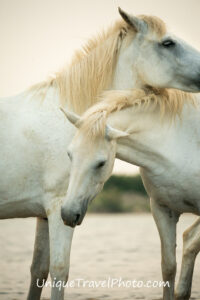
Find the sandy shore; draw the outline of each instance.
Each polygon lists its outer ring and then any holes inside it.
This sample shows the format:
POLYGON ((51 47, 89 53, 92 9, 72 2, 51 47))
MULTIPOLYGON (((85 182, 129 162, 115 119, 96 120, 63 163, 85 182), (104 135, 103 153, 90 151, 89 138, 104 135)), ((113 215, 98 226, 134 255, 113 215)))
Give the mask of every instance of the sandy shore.
MULTIPOLYGON (((148 281, 161 281, 160 260, 160 247, 158 234, 151 215, 128 215, 88 215, 84 221, 83 225, 76 229, 74 237, 71 258, 71 263, 70 280, 82 279, 95 281, 97 282, 111 278, 120 279, 126 281, 134 280, 147 282, 148 281)), ((35 219, 17 220, 10 220, 0 221, 0 300, 21 300, 26 298, 30 278, 29 271, 32 256, 35 226, 35 219)), ((147 299, 151 300, 161 298, 162 288, 129 288, 125 287, 103 288, 76 287, 67 289, 65 298, 69 300, 92 300, 109 299, 113 300, 124 299, 147 299)), ((178 273, 180 268, 182 240, 181 235, 185 228, 192 224, 197 217, 189 215, 184 215, 180 220, 178 228, 178 247, 177 251, 178 259, 178 273)), ((198 257, 195 269, 192 297, 192 299, 200 300, 200 257, 198 257)), ((43 299, 49 299, 50 293, 50 288, 45 288, 43 292, 43 299)))

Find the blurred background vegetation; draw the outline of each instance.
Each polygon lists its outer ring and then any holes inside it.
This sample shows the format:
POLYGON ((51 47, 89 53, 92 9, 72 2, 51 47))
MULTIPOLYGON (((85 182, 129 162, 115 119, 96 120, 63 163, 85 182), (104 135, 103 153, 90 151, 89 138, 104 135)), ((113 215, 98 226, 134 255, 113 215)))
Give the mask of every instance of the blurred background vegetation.
POLYGON ((137 212, 150 212, 149 200, 143 185, 140 175, 130 176, 114 175, 105 183, 103 191, 95 198, 89 207, 89 212, 102 213, 116 213, 137 212))

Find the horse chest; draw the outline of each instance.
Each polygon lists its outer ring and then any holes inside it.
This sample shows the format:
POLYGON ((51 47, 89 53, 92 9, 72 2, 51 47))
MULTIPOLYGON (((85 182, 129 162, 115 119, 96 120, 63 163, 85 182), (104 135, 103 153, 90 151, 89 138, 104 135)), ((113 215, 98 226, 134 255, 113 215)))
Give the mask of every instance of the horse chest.
POLYGON ((153 174, 148 172, 142 171, 141 173, 145 187, 149 196, 162 204, 167 206, 171 209, 180 213, 188 212, 200 215, 200 190, 199 186, 200 180, 200 171, 198 176, 194 170, 194 169, 187 168, 186 170, 180 168, 174 169, 175 168, 170 169, 170 168, 159 174, 153 174))

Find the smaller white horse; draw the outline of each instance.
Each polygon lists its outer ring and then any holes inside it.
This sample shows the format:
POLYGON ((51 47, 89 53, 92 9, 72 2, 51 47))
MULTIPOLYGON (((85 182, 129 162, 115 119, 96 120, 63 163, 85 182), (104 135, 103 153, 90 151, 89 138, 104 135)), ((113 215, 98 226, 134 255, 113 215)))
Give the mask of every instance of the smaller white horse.
MULTIPOLYGON (((62 217, 65 223, 72 227, 81 224, 89 203, 101 190, 105 182, 111 174, 115 157, 117 157, 140 167, 142 178, 146 189, 151 200, 151 209, 160 234, 162 249, 162 264, 163 280, 170 282, 170 287, 164 287, 164 300, 174 300, 174 286, 176 270, 176 224, 180 215, 185 212, 189 212, 200 215, 200 192, 199 188, 200 178, 200 106, 195 97, 189 94, 173 90, 163 90, 161 95, 147 94, 141 90, 133 91, 111 91, 104 94, 105 100, 91 108, 81 118, 73 113, 65 112, 69 120, 79 128, 69 148, 69 156, 71 160, 71 172, 67 198, 62 207, 62 217)), ((175 298, 181 300, 189 299, 191 291, 192 275, 196 256, 200 249, 200 218, 184 235, 184 243, 183 260, 181 274, 175 298)))

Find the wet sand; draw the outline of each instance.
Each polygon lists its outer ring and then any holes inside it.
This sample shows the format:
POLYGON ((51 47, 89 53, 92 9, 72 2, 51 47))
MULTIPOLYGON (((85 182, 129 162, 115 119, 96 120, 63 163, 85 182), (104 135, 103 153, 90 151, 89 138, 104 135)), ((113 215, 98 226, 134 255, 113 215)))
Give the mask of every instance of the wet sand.
MULTIPOLYGON (((109 278, 121 278, 124 280, 141 280, 145 282, 149 280, 161 280, 160 261, 160 244, 157 231, 152 216, 147 214, 135 215, 122 215, 88 215, 81 226, 76 229, 73 242, 71 260, 70 280, 81 278, 85 280, 91 280, 95 281, 106 280, 109 278)), ((32 255, 34 239, 35 223, 35 219, 26 219, 6 220, 0 221, 0 300, 22 300, 26 298, 30 277, 29 271, 32 255)), ((104 288, 77 288, 68 288, 65 295, 65 299, 72 300, 92 300, 109 299, 114 300, 146 299, 151 300, 161 298, 162 292, 162 288, 104 288)), ((180 268, 182 241, 182 231, 193 223, 196 217, 191 215, 184 215, 180 220, 178 227, 178 247, 177 251, 178 261, 178 274, 180 268)), ((192 299, 200 300, 200 255, 197 259, 194 275, 192 299)), ((50 289, 45 287, 42 299, 49 299, 50 295, 50 289)))

